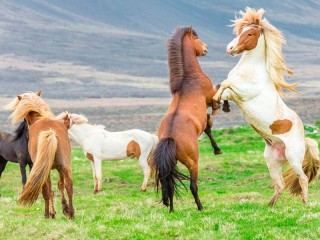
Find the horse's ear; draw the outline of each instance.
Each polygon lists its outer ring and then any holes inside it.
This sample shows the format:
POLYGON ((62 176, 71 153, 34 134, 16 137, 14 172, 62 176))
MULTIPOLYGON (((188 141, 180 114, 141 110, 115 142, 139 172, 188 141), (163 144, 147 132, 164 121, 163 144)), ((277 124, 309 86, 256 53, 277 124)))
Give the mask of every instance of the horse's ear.
POLYGON ((19 101, 22 99, 22 98, 19 94, 17 97, 19 101))
POLYGON ((191 25, 188 31, 188 34, 192 34, 193 33, 193 29, 191 25))
POLYGON ((260 24, 260 20, 257 18, 255 22, 255 25, 259 26, 260 24))
POLYGON ((41 90, 40 90, 35 94, 38 95, 40 98, 41 94, 41 90))
POLYGON ((67 121, 69 119, 69 115, 66 111, 66 114, 63 119, 65 121, 67 121))

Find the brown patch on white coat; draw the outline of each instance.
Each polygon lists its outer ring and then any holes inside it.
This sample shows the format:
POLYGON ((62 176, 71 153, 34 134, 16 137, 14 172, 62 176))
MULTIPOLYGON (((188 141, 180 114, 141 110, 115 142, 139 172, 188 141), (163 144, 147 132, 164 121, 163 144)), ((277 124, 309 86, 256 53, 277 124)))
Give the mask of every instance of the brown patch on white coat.
POLYGON ((291 129, 293 124, 291 123, 293 122, 287 119, 282 119, 284 120, 277 120, 272 123, 269 127, 271 130, 273 135, 274 134, 283 134, 289 132, 291 129))
POLYGON ((133 140, 129 142, 127 146, 127 150, 126 152, 128 157, 132 158, 136 157, 138 160, 141 154, 141 152, 140 145, 135 141, 133 140))
POLYGON ((94 162, 94 158, 92 154, 90 153, 86 153, 86 157, 91 161, 94 162))

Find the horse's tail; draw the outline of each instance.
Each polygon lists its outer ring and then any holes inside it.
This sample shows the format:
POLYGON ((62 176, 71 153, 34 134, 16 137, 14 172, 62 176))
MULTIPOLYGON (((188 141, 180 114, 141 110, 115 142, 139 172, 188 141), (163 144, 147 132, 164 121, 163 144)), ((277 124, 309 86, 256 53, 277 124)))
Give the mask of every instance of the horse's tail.
MULTIPOLYGON (((315 180, 320 164, 319 152, 318 147, 318 143, 314 140, 310 138, 306 138, 305 140, 306 148, 304 159, 302 165, 304 172, 308 178, 309 179, 309 183, 315 180)), ((302 191, 297 174, 294 172, 292 168, 291 168, 284 172, 283 176, 285 181, 285 186, 290 189, 292 195, 300 195, 302 191)))
POLYGON ((175 189, 177 191, 177 181, 181 182, 184 185, 181 181, 190 178, 179 172, 177 168, 176 151, 176 144, 174 139, 169 137, 170 138, 164 138, 160 140, 152 154, 151 159, 151 167, 152 171, 155 171, 155 177, 157 189, 158 190, 161 182, 162 192, 162 201, 164 205, 168 206, 169 202, 168 200, 172 201, 175 189))
POLYGON ((38 141, 36 158, 35 160, 29 177, 24 187, 21 195, 19 199, 19 204, 23 205, 30 206, 36 201, 38 197, 43 185, 47 180, 49 176, 50 171, 54 162, 56 152, 58 144, 58 141, 54 130, 50 129, 51 130, 43 131, 39 134, 38 141))

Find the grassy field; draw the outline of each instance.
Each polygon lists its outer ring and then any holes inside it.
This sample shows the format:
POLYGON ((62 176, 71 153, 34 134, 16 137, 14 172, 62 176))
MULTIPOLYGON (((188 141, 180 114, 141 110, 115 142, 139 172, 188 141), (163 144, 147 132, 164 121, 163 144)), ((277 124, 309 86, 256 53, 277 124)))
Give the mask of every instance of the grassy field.
MULTIPOLYGON (((320 239, 320 180, 311 184, 309 190, 309 205, 302 205, 300 197, 291 197, 286 190, 275 207, 266 206, 273 193, 271 181, 263 156, 264 142, 259 136, 248 127, 239 127, 231 129, 223 129, 214 131, 214 136, 225 153, 214 157, 207 138, 200 142, 199 195, 204 207, 202 212, 198 211, 190 191, 183 191, 182 195, 174 200, 175 212, 170 214, 168 209, 159 202, 161 195, 154 190, 154 179, 149 180, 150 183, 146 192, 141 192, 140 188, 143 177, 142 172, 135 159, 128 159, 121 161, 103 162, 103 192, 98 195, 93 195, 93 184, 91 166, 79 147, 73 147, 73 166, 75 221, 70 221, 62 214, 60 200, 56 186, 57 180, 57 171, 52 171, 55 194, 56 218, 47 220, 43 218, 44 204, 42 197, 30 208, 24 208, 16 204, 21 189, 20 174, 17 164, 9 163, 0 181, 0 239, 183 239, 320 239)), ((320 141, 320 135, 312 132, 307 135, 320 141)), ((180 164, 180 169, 185 171, 185 167, 180 164)))

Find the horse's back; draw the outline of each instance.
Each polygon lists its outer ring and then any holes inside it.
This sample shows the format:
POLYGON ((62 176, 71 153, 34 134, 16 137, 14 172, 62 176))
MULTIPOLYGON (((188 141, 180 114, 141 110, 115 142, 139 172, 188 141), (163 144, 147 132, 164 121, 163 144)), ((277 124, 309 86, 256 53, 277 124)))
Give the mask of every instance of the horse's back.
POLYGON ((141 149, 141 150, 148 151, 152 148, 155 143, 155 137, 150 133, 143 130, 137 129, 133 129, 129 130, 120 132, 116 132, 114 133, 114 137, 121 136, 122 139, 124 139, 124 143, 126 144, 129 142, 134 141, 138 143, 141 149))
POLYGON ((57 120, 53 119, 40 119, 30 126, 29 131, 29 147, 30 155, 32 154, 34 157, 37 147, 39 134, 44 131, 46 131, 52 129, 55 133, 55 137, 57 138, 58 142, 57 150, 56 155, 56 159, 58 160, 61 158, 66 158, 71 159, 71 146, 70 141, 68 135, 68 130, 65 125, 61 122, 57 120))
POLYGON ((207 119, 207 110, 206 99, 204 95, 202 96, 196 93, 191 93, 187 95, 189 96, 175 95, 169 107, 168 111, 161 121, 158 133, 159 138, 170 137, 175 138, 175 135, 180 135, 180 133, 184 133, 184 135, 193 135, 190 137, 198 137, 204 130, 206 125, 207 119))

